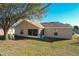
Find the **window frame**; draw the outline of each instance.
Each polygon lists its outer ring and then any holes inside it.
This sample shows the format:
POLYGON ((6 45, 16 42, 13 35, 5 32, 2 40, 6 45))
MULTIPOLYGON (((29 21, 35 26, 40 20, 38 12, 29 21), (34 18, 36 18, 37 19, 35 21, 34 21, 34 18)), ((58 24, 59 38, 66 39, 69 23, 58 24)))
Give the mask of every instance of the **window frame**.
POLYGON ((54 32, 54 36, 58 36, 58 32, 54 32))
POLYGON ((24 34, 24 30, 22 28, 20 31, 21 36, 22 35, 24 34))
POLYGON ((28 35, 31 36, 38 36, 38 29, 28 29, 28 35))

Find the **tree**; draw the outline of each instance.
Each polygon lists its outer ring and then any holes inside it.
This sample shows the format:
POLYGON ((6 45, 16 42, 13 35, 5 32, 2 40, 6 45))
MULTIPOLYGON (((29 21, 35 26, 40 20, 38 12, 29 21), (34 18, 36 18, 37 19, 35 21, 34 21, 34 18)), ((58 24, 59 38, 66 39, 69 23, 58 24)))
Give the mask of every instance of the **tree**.
POLYGON ((74 26, 73 29, 74 32, 78 33, 79 27, 78 26, 74 26))
POLYGON ((74 26, 74 29, 78 30, 79 28, 78 26, 74 26))
POLYGON ((17 4, 15 3, 11 4, 13 3, 6 4, 8 3, 2 4, 4 3, 0 4, 0 27, 3 29, 4 33, 4 39, 7 40, 8 38, 7 34, 9 29, 11 29, 9 28, 13 26, 12 25, 20 19, 23 18, 21 19, 25 18, 32 19, 38 18, 36 19, 40 18, 38 19, 42 18, 43 14, 47 11, 47 7, 51 4, 43 4, 29 3, 25 4, 27 3, 21 4, 22 3, 17 4))

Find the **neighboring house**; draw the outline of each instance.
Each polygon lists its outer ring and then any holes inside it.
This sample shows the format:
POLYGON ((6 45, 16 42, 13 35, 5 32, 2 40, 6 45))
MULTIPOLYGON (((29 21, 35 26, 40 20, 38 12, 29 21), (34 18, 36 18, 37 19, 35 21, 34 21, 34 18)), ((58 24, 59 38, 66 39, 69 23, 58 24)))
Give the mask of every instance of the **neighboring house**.
MULTIPOLYGON (((10 28, 8 32, 8 34, 12 34, 13 35, 14 34, 15 36, 15 28, 10 28)), ((0 28, 0 36, 3 36, 4 34, 3 30, 4 29, 0 28)))
POLYGON ((28 37, 37 38, 49 37, 50 38, 60 38, 71 39, 72 37, 72 27, 68 24, 64 24, 57 22, 43 23, 39 24, 41 23, 33 22, 34 21, 23 19, 25 20, 21 20, 16 23, 13 25, 15 28, 15 35, 18 36, 28 37))
POLYGON ((0 28, 0 36, 3 36, 4 34, 3 30, 0 28))

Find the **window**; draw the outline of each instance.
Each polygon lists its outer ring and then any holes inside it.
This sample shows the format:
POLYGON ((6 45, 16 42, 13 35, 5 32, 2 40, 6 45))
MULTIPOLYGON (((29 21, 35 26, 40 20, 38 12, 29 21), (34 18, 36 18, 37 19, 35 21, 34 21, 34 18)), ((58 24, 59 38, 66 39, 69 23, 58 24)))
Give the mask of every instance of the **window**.
POLYGON ((28 35, 37 36, 38 32, 38 30, 36 29, 28 29, 28 35))
POLYGON ((23 29, 22 31, 21 29, 20 34, 24 34, 23 29))
POLYGON ((57 36, 59 34, 56 32, 54 32, 54 35, 57 36))

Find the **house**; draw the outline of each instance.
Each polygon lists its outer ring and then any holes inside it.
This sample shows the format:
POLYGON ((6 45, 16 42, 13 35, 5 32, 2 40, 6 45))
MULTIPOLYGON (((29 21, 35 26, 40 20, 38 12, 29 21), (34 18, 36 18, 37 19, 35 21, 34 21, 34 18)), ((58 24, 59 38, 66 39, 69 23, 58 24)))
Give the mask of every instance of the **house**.
POLYGON ((72 37, 72 29, 71 25, 67 24, 65 24, 57 22, 51 22, 47 23, 42 23, 43 27, 44 25, 45 31, 44 29, 45 37, 53 38, 51 37, 56 38, 60 38, 71 39, 72 37))
POLYGON ((57 22, 41 23, 33 22, 34 21, 23 19, 25 20, 21 20, 17 22, 12 26, 15 27, 15 35, 18 36, 28 37, 37 38, 49 37, 50 38, 60 38, 71 39, 72 37, 72 28, 69 24, 65 24, 57 22))
POLYGON ((44 28, 40 23, 33 22, 29 20, 23 19, 25 20, 21 20, 12 26, 16 27, 15 28, 15 35, 18 36, 29 37, 36 38, 40 38, 41 33, 44 28))

